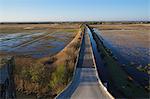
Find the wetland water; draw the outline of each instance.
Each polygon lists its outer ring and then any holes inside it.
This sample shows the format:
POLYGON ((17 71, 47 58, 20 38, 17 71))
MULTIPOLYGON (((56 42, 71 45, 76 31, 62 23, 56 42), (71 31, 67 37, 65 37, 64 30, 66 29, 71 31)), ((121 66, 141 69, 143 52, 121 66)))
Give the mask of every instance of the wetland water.
POLYGON ((19 55, 30 56, 35 58, 39 58, 55 54, 56 53, 62 49, 63 49, 66 44, 74 37, 75 33, 67 32, 63 32, 59 31, 61 32, 45 33, 45 32, 23 33, 4 33, 0 33, 0 50, 1 54, 5 53, 11 55, 19 55))
POLYGON ((150 57, 149 50, 150 50, 149 45, 150 42, 147 40, 149 40, 148 35, 149 37, 148 31, 132 30, 104 30, 101 32, 100 32, 96 29, 95 28, 95 32, 97 32, 101 34, 105 40, 106 46, 108 46, 112 48, 110 49, 115 49, 118 53, 118 54, 120 53, 123 58, 122 60, 121 56, 120 59, 119 59, 122 64, 136 64, 137 66, 140 65, 145 65, 149 64, 149 55, 150 57), (124 61, 125 58, 126 61, 124 61))
POLYGON ((93 52, 95 59, 95 60, 97 67, 100 79, 101 79, 102 83, 106 83, 107 82, 108 84, 108 74, 107 76, 108 73, 106 69, 106 68, 102 62, 102 60, 98 51, 97 46, 95 40, 94 40, 91 32, 89 28, 87 28, 87 31, 89 35, 92 47, 93 52))
MULTIPOLYGON (((134 38, 131 38, 135 35, 128 36, 131 37, 129 38, 123 35, 127 35, 125 34, 121 35, 120 33, 117 37, 117 33, 114 32, 118 32, 123 30, 108 30, 102 31, 102 32, 97 29, 94 29, 95 33, 99 35, 103 38, 104 45, 112 51, 113 55, 117 57, 118 62, 120 63, 123 68, 131 77, 142 85, 144 86, 148 86, 149 84, 149 75, 143 72, 138 71, 136 68, 136 66, 143 65, 143 66, 149 64, 149 48, 142 45, 140 44, 143 44, 135 41, 134 43, 134 38), (113 33, 111 32, 113 31, 113 33)), ((139 37, 135 37, 138 38, 139 40, 139 37)), ((135 30, 134 32, 136 32, 135 30)), ((124 31, 123 33, 125 33, 124 31)), ((137 36, 136 34, 135 36, 137 36)))
POLYGON ((100 79, 103 84, 112 95, 116 97, 122 97, 123 95, 117 90, 116 89, 112 83, 111 84, 111 79, 108 69, 104 64, 100 55, 100 53, 102 52, 98 51, 96 42, 93 37, 92 33, 88 27, 87 30, 87 31, 89 35, 91 44, 92 45, 92 49, 94 56, 97 68, 98 74, 98 75, 100 79))

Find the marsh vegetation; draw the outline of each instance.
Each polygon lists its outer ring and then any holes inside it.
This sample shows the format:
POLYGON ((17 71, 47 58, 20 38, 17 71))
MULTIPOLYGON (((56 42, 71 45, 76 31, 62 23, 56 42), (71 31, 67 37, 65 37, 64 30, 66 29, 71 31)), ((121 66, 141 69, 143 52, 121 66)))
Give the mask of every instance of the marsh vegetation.
POLYGON ((81 38, 78 32, 80 32, 79 29, 79 25, 51 24, 25 24, 9 25, 5 24, 1 26, 0 30, 1 49, 0 47, 1 52, 0 55, 3 56, 11 55, 15 56, 15 78, 16 89, 18 94, 16 95, 19 97, 25 97, 30 98, 43 97, 47 98, 48 97, 54 97, 68 84, 71 79, 78 52, 80 45, 81 38))

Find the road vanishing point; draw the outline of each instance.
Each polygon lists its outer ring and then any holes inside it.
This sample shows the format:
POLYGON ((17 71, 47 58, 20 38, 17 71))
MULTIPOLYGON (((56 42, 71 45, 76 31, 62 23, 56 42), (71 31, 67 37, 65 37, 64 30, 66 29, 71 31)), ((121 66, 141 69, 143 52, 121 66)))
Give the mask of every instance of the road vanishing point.
POLYGON ((91 32, 87 26, 85 26, 85 33, 83 35, 80 51, 79 55, 78 60, 75 71, 72 81, 56 98, 57 99, 91 99, 113 99, 113 97, 111 95, 103 85, 99 78, 98 77, 97 69, 96 68, 95 61, 94 57, 90 40, 89 33, 91 33, 91 32))

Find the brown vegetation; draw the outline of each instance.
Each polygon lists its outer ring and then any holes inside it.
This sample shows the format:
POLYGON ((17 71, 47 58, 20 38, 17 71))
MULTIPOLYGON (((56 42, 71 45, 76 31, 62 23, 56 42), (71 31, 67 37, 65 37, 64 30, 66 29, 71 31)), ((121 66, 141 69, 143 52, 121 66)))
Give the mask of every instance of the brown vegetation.
POLYGON ((25 31, 30 32, 31 30, 34 31, 40 31, 45 30, 43 31, 48 30, 49 31, 50 29, 50 31, 58 29, 78 29, 79 27, 79 25, 77 24, 0 24, 0 34, 1 32, 4 33, 8 33, 23 32, 25 31))
POLYGON ((100 25, 91 25, 92 27, 97 28, 101 30, 150 30, 150 24, 102 24, 100 25))
POLYGON ((81 37, 80 36, 80 30, 79 32, 76 36, 62 51, 57 54, 53 56, 35 60, 31 58, 21 58, 17 57, 16 59, 16 63, 15 76, 16 87, 19 92, 22 92, 28 94, 36 94, 37 96, 48 97, 53 97, 61 91, 69 82, 72 76, 74 67, 76 61, 77 53, 78 55, 78 50, 80 46, 81 37))

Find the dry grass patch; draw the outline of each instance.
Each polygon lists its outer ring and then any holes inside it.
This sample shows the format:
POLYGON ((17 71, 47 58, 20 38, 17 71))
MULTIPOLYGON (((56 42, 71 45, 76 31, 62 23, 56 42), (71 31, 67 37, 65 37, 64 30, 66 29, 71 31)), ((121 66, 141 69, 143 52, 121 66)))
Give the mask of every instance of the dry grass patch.
POLYGON ((92 27, 97 28, 101 30, 150 30, 150 24, 103 24, 101 25, 91 25, 92 27))
POLYGON ((53 56, 35 60, 36 59, 28 58, 16 58, 15 78, 16 85, 16 89, 20 92, 27 94, 35 94, 39 97, 55 97, 70 81, 71 80, 75 64, 77 55, 78 54, 78 50, 80 46, 81 39, 80 34, 80 30, 79 32, 76 36, 62 51, 57 54, 53 56))

